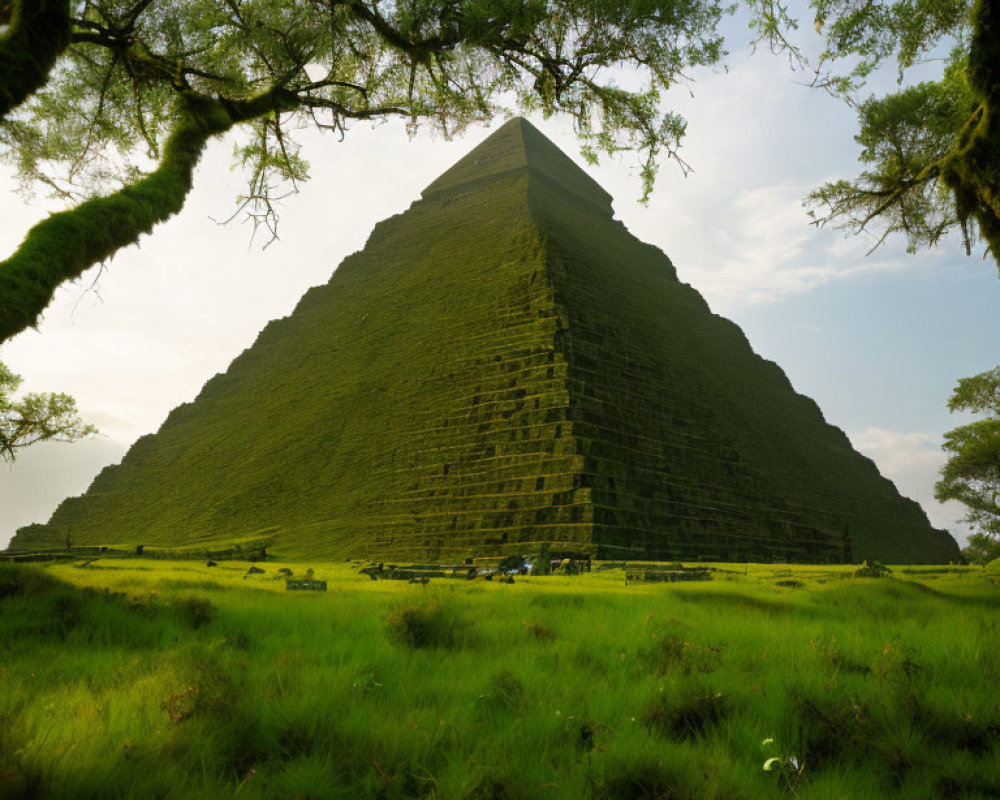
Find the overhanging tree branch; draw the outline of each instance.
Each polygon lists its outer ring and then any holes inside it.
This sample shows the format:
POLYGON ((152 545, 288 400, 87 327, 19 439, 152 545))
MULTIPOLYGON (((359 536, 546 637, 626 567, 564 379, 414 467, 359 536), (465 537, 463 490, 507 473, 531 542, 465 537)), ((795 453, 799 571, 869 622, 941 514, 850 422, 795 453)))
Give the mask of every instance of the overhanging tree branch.
POLYGON ((176 123, 165 144, 158 168, 143 179, 108 196, 91 199, 72 209, 54 214, 32 228, 17 251, 0 265, 0 297, 5 298, 0 313, 0 342, 35 324, 60 283, 78 277, 91 266, 110 258, 119 250, 138 241, 139 237, 180 211, 192 186, 193 172, 210 138, 228 130, 236 124, 273 112, 297 107, 299 98, 293 93, 278 87, 247 100, 227 101, 189 92, 180 94, 176 123))
MULTIPOLYGON (((375 6, 370 8, 363 3, 355 1, 347 4, 353 14, 359 19, 367 23, 389 44, 405 53, 418 63, 427 63, 434 54, 445 52, 456 46, 461 39, 461 35, 457 26, 450 26, 450 30, 444 31, 437 35, 418 38, 409 37, 395 28, 380 14, 375 6)), ((453 16, 457 14, 457 8, 448 9, 449 13, 441 12, 442 19, 446 16, 453 16)))
MULTIPOLYGON (((180 210, 191 187, 195 167, 209 139, 244 121, 263 117, 263 138, 237 150, 254 169, 249 203, 263 202, 265 220, 272 221, 272 177, 295 181, 307 175, 307 165, 282 127, 282 111, 292 120, 310 119, 343 135, 346 120, 401 115, 432 120, 446 134, 499 111, 498 98, 513 95, 524 111, 569 111, 590 153, 634 149, 644 154, 643 185, 648 192, 658 151, 673 157, 684 127, 678 116, 657 114, 657 96, 690 66, 717 63, 723 54, 717 28, 723 10, 719 0, 655 0, 640 4, 515 3, 412 0, 402 3, 361 0, 277 0, 270 2, 173 0, 168 4, 151 0, 0 0, 17 11, 0 44, 21 43, 19 53, 49 54, 32 87, 50 82, 0 128, 0 142, 26 182, 50 185, 69 199, 62 181, 71 181, 95 198, 35 225, 13 256, 0 263, 0 342, 35 323, 57 286, 105 260, 180 210), (62 34, 40 48, 17 39, 29 18, 43 8, 62 10, 62 34), (642 92, 619 91, 595 83, 598 70, 629 63, 641 66, 650 85, 642 92), (154 171, 136 181, 142 144, 158 162, 154 171), (243 102, 214 96, 247 97, 268 87, 280 87, 243 102), (64 49, 66 69, 50 69, 64 49)), ((0 87, 12 86, 7 65, 0 62, 0 87)), ((9 93, 8 108, 29 95, 9 93)))

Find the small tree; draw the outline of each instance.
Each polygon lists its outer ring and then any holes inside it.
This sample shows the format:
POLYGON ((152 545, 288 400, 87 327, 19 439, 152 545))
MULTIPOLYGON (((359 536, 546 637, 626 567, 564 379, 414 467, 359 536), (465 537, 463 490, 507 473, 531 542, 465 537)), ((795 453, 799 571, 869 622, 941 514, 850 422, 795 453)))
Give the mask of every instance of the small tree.
POLYGON ((985 418, 957 428, 945 434, 943 448, 951 455, 941 472, 941 480, 936 484, 935 495, 939 501, 958 500, 969 509, 964 520, 987 537, 1000 538, 1000 365, 994 369, 960 381, 948 403, 949 410, 984 414, 985 418))
POLYGON ((1000 558, 1000 540, 991 537, 983 533, 974 533, 969 537, 967 547, 961 550, 963 556, 970 564, 983 565, 1000 558))
POLYGON ((45 440, 64 441, 73 441, 96 434, 97 430, 94 426, 84 423, 77 415, 76 403, 72 397, 61 393, 28 393, 18 400, 13 397, 23 379, 9 370, 4 364, 0 362, 0 460, 13 461, 19 449, 45 440))

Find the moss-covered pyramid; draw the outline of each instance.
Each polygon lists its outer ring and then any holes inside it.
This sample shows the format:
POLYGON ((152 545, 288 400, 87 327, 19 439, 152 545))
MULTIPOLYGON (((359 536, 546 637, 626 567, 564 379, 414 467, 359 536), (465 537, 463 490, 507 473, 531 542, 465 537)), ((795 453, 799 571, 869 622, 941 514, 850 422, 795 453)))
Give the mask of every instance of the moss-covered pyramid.
POLYGON ((678 281, 670 261, 656 248, 637 241, 612 215, 611 198, 529 123, 511 120, 427 188, 407 212, 378 224, 363 251, 347 258, 326 285, 309 290, 290 317, 272 322, 226 372, 211 379, 194 402, 174 409, 157 434, 139 439, 120 464, 103 470, 85 495, 64 501, 46 527, 30 526, 11 546, 63 542, 68 529, 74 544, 196 545, 268 537, 274 550, 293 555, 441 559, 532 550, 541 545, 616 559, 832 560, 869 558, 897 562, 943 562, 958 556, 957 546, 852 447, 842 431, 827 424, 815 403, 795 392, 778 366, 755 355, 736 325, 712 314, 697 291, 678 281))

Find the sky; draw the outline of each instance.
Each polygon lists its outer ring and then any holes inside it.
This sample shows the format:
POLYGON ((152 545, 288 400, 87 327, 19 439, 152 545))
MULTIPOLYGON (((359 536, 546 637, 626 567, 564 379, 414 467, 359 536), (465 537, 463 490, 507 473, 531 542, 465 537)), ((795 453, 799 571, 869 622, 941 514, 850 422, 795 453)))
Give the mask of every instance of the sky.
MULTIPOLYGON (((689 121, 682 155, 695 171, 686 177, 673 164, 663 164, 651 202, 638 204, 641 188, 636 165, 627 157, 585 166, 567 119, 530 120, 613 195, 616 214, 636 237, 660 247, 672 260, 680 278, 702 292, 713 311, 741 325, 755 351, 782 366, 796 390, 815 399, 829 422, 843 429, 859 451, 870 457, 903 494, 919 502, 934 525, 949 528, 963 544, 962 506, 933 500, 933 483, 944 460, 941 435, 965 420, 949 415, 945 404, 957 380, 1000 364, 1000 282, 994 262, 965 255, 959 240, 946 240, 936 251, 906 254, 904 242, 892 239, 868 256, 873 240, 811 226, 801 198, 824 181, 858 174, 855 114, 846 105, 804 84, 785 59, 732 46, 728 70, 695 72, 691 83, 669 92, 664 103, 689 121)), ((376 222, 405 210, 428 184, 495 129, 477 126, 448 142, 423 130, 410 140, 401 122, 355 124, 343 140, 309 131, 299 136, 313 177, 282 204, 280 239, 263 250, 244 223, 218 224, 231 214, 245 176, 232 166, 232 140, 214 141, 196 172, 195 187, 181 214, 58 293, 39 327, 0 346, 0 359, 25 379, 22 391, 62 391, 76 397, 82 417, 99 427, 101 436, 79 443, 49 443, 26 449, 12 466, 0 464, 0 548, 24 524, 46 520, 62 498, 82 493, 102 466, 119 461, 136 437, 156 430, 174 406, 193 399, 203 384, 250 344, 268 320, 288 315, 308 287, 325 282, 344 256, 361 249, 376 222)), ((15 193, 13 174, 0 166, 0 253, 12 253, 32 224, 56 207, 44 199, 28 202, 15 193)))

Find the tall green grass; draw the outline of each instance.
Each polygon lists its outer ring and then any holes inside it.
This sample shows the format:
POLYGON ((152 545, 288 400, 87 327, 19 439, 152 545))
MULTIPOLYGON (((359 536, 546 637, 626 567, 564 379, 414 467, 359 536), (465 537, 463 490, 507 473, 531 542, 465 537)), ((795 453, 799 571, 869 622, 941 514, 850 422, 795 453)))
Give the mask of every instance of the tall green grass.
POLYGON ((838 568, 734 568, 706 584, 624 585, 622 573, 522 580, 513 585, 441 581, 425 586, 370 581, 342 565, 312 565, 330 592, 285 594, 273 563, 263 575, 244 578, 245 565, 102 560, 88 565, 26 569, 0 565, 0 797, 493 798, 670 798, 674 800, 749 798, 992 798, 1000 791, 1000 587, 979 571, 915 574, 880 580, 854 579, 838 568))

